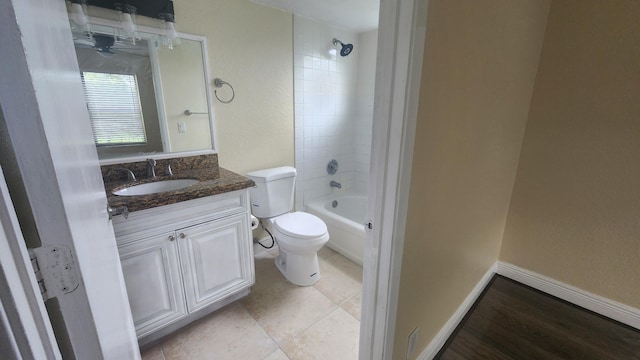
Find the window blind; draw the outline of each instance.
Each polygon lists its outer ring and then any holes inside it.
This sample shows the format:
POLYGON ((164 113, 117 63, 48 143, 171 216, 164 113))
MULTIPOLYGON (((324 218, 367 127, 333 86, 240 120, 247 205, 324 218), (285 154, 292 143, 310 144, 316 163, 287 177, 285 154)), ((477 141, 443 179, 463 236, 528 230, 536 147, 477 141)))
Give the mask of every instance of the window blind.
POLYGON ((146 136, 138 89, 136 75, 89 72, 82 72, 82 80, 88 109, 93 130, 95 143, 99 146, 128 145, 142 144, 146 143, 146 136))

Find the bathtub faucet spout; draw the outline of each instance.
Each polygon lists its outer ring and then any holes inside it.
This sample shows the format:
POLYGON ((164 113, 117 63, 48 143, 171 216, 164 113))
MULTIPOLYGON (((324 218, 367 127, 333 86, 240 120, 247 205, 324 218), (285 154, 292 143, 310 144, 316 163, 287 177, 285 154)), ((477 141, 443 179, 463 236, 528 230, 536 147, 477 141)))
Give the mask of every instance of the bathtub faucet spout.
POLYGON ((336 188, 341 189, 341 183, 337 182, 332 180, 331 182, 330 180, 330 185, 332 188, 336 188))

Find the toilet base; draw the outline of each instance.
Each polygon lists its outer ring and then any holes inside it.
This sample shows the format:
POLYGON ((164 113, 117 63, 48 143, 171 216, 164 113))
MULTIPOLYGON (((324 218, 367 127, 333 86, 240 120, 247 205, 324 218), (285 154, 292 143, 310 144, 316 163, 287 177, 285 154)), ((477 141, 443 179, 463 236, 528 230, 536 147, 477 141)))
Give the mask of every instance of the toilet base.
POLYGON ((320 274, 317 254, 307 255, 292 254, 280 248, 280 253, 274 260, 276 266, 289 282, 299 286, 310 286, 315 284, 320 278, 320 274))

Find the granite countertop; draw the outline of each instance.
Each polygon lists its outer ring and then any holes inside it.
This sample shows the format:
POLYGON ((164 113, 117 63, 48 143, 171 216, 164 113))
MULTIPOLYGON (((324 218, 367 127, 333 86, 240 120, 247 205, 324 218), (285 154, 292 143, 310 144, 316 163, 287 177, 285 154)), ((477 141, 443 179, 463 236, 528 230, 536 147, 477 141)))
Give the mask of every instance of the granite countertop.
POLYGON ((252 187, 256 184, 251 179, 228 170, 219 167, 217 168, 208 168, 184 170, 169 176, 159 176, 155 179, 142 179, 135 181, 114 181, 105 183, 105 188, 109 205, 112 207, 126 206, 130 212, 142 210, 160 206, 168 205, 184 201, 200 198, 252 187), (121 188, 151 182, 177 179, 195 179, 200 181, 199 183, 179 190, 165 192, 146 195, 130 196, 121 196, 113 195, 112 192, 121 188))

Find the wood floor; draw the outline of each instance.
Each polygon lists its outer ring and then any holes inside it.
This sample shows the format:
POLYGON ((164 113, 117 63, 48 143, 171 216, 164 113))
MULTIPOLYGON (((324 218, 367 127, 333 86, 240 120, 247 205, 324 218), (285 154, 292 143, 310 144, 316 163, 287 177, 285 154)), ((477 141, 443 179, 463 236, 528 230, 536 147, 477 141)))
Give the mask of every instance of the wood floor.
POLYGON ((588 311, 498 275, 497 274, 435 359, 617 359, 640 359, 640 331, 588 311))

